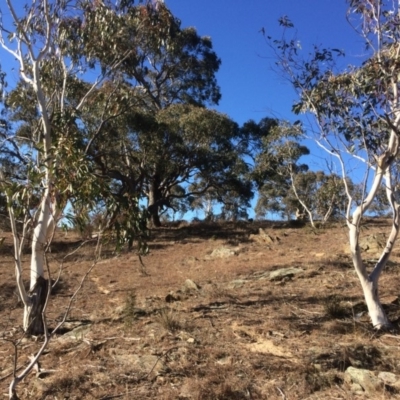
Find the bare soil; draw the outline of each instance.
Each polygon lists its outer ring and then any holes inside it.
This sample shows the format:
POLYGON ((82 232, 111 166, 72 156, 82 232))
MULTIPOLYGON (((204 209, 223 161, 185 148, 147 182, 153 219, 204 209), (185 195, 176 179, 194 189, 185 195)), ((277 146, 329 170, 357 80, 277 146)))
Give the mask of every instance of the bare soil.
MULTIPOLYGON (((124 251, 116 256, 111 248, 103 247, 102 256, 86 280, 72 305, 67 322, 52 339, 38 366, 17 388, 20 399, 194 399, 198 400, 263 399, 381 399, 400 398, 395 387, 383 386, 374 392, 357 391, 344 378, 344 371, 350 366, 400 375, 400 337, 398 333, 400 276, 397 266, 400 259, 400 246, 396 248, 380 283, 381 298, 394 325, 394 331, 377 334, 370 325, 359 283, 346 250, 347 230, 342 223, 316 229, 287 223, 245 222, 212 224, 198 223, 164 227, 151 231, 150 254, 143 258, 144 269, 134 252, 124 251), (269 280, 271 271, 291 267, 297 272, 277 280, 269 280)), ((16 294, 11 238, 4 233, 5 240, 0 250, 0 331, 4 340, 0 340, 0 395, 6 399, 17 348, 17 367, 20 372, 42 343, 42 338, 24 337, 21 328, 23 310, 16 294)), ((76 234, 59 232, 48 258, 53 279, 62 265, 62 278, 54 290, 48 309, 48 325, 53 328, 63 316, 72 295, 94 261, 95 245, 91 242, 66 258, 81 242, 76 234)), ((369 219, 364 227, 363 236, 389 231, 390 221, 369 219)), ((372 264, 377 254, 365 253, 366 260, 372 264)), ((27 249, 25 274, 28 279, 29 254, 27 249)))

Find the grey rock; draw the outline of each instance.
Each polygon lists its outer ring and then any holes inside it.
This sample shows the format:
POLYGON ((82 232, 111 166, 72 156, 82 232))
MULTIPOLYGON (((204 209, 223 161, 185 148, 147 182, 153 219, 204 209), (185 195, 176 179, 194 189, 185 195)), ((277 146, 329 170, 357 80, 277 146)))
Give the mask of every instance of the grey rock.
POLYGON ((187 278, 182 289, 182 291, 196 291, 200 290, 200 286, 196 284, 193 280, 187 278))
POLYGON ((125 365, 129 368, 139 371, 143 373, 148 373, 151 371, 157 375, 161 370, 164 366, 161 358, 153 355, 145 355, 141 356, 134 354, 117 354, 112 357, 119 363, 125 365))
POLYGON ((383 371, 378 373, 378 377, 384 384, 395 388, 398 390, 400 389, 400 376, 390 372, 385 372, 383 371))
POLYGON ((268 278, 270 274, 270 271, 257 271, 253 273, 252 273, 250 277, 254 280, 262 280, 268 278))
POLYGON ((386 242, 386 236, 382 233, 377 233, 375 234, 369 235, 360 239, 359 242, 359 247, 364 251, 368 253, 378 254, 384 249, 386 242))
POLYGON ((360 369, 352 367, 348 367, 345 372, 344 377, 345 381, 353 388, 358 387, 355 385, 360 385, 365 392, 370 393, 374 392, 379 391, 383 388, 383 382, 371 371, 364 369, 360 369))
POLYGON ((65 339, 67 338, 77 340, 83 340, 88 333, 90 332, 92 324, 85 324, 78 326, 65 334, 59 339, 63 338, 65 339))
POLYGON ((260 227, 258 235, 255 235, 253 234, 249 236, 249 239, 257 242, 261 244, 273 244, 277 239, 278 241, 280 240, 277 236, 275 239, 261 228, 260 227))
POLYGON ((237 288, 239 288, 243 286, 247 281, 242 279, 232 280, 228 285, 228 288, 232 289, 237 288))
POLYGON ((213 258, 225 258, 238 255, 238 250, 236 249, 224 247, 221 247, 214 249, 210 256, 208 257, 213 258))
POLYGON ((356 383, 352 383, 350 386, 350 390, 355 393, 358 394, 362 394, 364 391, 361 385, 360 385, 356 383))
POLYGON ((290 268, 285 268, 279 269, 270 273, 267 279, 271 281, 277 281, 282 280, 285 278, 290 278, 303 272, 303 269, 299 268, 289 267, 290 268))

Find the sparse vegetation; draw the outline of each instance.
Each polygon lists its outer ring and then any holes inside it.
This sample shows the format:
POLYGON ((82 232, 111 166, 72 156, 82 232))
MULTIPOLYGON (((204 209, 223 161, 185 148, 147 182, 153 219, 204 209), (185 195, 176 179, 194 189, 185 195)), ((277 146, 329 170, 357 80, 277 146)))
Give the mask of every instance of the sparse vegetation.
POLYGON ((136 299, 136 295, 134 291, 129 291, 129 292, 126 296, 124 307, 122 311, 122 314, 123 320, 127 328, 131 328, 133 324, 137 317, 136 299))
POLYGON ((0 210, 11 233, 1 237, 0 346, 0 383, 11 377, 7 398, 86 397, 88 392, 100 398, 144 398, 214 399, 301 398, 334 392, 334 398, 357 390, 394 393, 400 391, 399 345, 391 343, 399 329, 400 313, 396 269, 386 268, 389 258, 400 261, 395 248, 400 226, 398 155, 400 150, 399 5, 391 2, 351 0, 348 18, 367 45, 362 63, 343 69, 336 59, 346 54, 341 50, 315 46, 303 60, 299 42, 286 36, 294 25, 286 15, 278 20, 285 32, 278 41, 260 31, 275 53, 276 63, 299 94, 292 112, 312 114, 316 142, 329 154, 324 171, 310 171, 302 156, 312 155, 304 143, 306 129, 301 120, 290 122, 267 117, 240 125, 215 109, 222 95, 216 78, 221 62, 208 36, 200 36, 194 27, 185 28, 163 1, 34 1, 21 8, 16 0, 5 0, 0 23, 0 50, 10 55, 0 71, 0 210), (250 222, 248 211, 256 190, 259 196, 255 214, 260 218, 271 213, 287 219, 289 223, 250 222), (169 219, 201 210, 207 223, 166 225, 169 219), (351 257, 341 255, 344 239, 342 227, 324 223, 333 218, 344 218, 351 257), (383 243, 362 245, 364 223, 370 224, 383 243), (367 368, 370 385, 346 375, 349 368, 367 368), (74 236, 75 251, 65 252, 66 237, 59 231, 60 223, 74 236), (365 220, 365 215, 385 215, 389 209, 393 220, 365 220), (148 243, 152 252, 145 267, 139 255, 147 255, 148 243), (23 313, 15 306, 15 286, 23 313), (358 277, 364 299, 354 288, 358 277), (361 165, 348 167, 349 156, 361 165), (357 273, 344 267, 351 262, 357 273), (218 222, 242 220, 240 224, 218 222))
MULTIPOLYGON (((51 342, 40 363, 40 372, 30 374, 20 386, 19 399, 51 400, 56 397, 89 398, 89 393, 100 400, 109 397, 174 400, 281 399, 306 399, 355 398, 351 388, 345 380, 345 371, 350 367, 400 375, 397 331, 377 336, 370 324, 366 308, 357 286, 357 278, 350 266, 350 256, 342 249, 346 232, 341 224, 332 224, 315 234, 309 229, 298 228, 283 222, 256 222, 249 223, 214 223, 205 230, 203 224, 187 224, 180 227, 154 229, 149 242, 151 254, 143 259, 148 275, 140 273, 140 262, 134 253, 125 253, 117 257, 106 247, 101 262, 97 265, 82 294, 78 296, 65 326, 51 342), (269 272, 289 266, 301 267, 305 272, 285 281, 268 281, 269 272), (280 236, 281 241, 267 245, 248 238, 258 232, 260 227, 272 237, 280 236), (210 258, 212 248, 235 247, 237 254, 226 258, 210 258), (183 286, 187 278, 199 284, 198 291, 184 292, 183 286), (174 292, 174 301, 167 303, 166 296, 174 292), (84 328, 84 333, 74 333, 78 327, 84 328)), ((0 328, 6 340, 19 340, 24 337, 14 326, 20 312, 13 304, 13 279, 7 268, 13 257, 6 251, 0 251, 0 272, 5 280, 1 295, 0 328)), ((74 288, 90 261, 94 245, 87 244, 75 258, 65 260, 62 286, 49 309, 49 325, 53 326, 69 292, 74 288)), ((394 322, 400 317, 398 294, 400 279, 395 269, 389 269, 386 274, 382 296, 386 310, 394 322)), ((52 260, 62 259, 70 250, 70 243, 76 244, 79 235, 71 231, 66 238, 61 231, 55 238, 50 265, 57 272, 58 264, 52 260)), ((1 379, 12 372, 13 346, 7 341, 0 341, 0 391, 6 392, 7 379, 1 379)), ((374 394, 376 399, 396 398, 398 394, 394 386, 387 385, 374 394)), ((370 219, 365 234, 377 233, 385 228, 386 221, 370 219)), ((41 343, 25 338, 18 346, 33 352, 41 343)), ((400 262, 400 251, 396 251, 393 261, 400 262)), ((10 236, 6 235, 5 248, 11 244, 10 236)), ((24 261, 29 262, 29 255, 25 254, 24 261)))
POLYGON ((327 315, 333 318, 343 319, 344 318, 348 316, 349 316, 349 312, 343 304, 343 298, 339 295, 335 294, 327 297, 324 301, 324 308, 327 315))
POLYGON ((182 329, 182 323, 176 310, 165 307, 165 308, 160 309, 157 315, 156 321, 165 329, 168 331, 172 332, 172 333, 182 329))

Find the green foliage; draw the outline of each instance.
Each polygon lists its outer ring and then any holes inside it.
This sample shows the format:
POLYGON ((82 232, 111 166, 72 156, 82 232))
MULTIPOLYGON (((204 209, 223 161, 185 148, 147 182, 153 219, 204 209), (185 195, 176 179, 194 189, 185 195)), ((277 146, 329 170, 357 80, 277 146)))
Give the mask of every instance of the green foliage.
MULTIPOLYGON (((308 165, 300 163, 301 157, 309 154, 309 150, 301 142, 303 135, 301 124, 296 122, 292 125, 284 122, 268 123, 266 132, 260 136, 258 151, 255 158, 256 163, 252 172, 252 176, 259 190, 259 195, 255 210, 258 217, 262 217, 268 212, 289 218, 295 215, 297 210, 303 211, 303 207, 299 200, 303 202, 311 212, 314 218, 325 221, 330 217, 343 215, 347 198, 342 178, 334 174, 326 174, 321 171, 308 171, 308 165)), ((253 124, 251 130, 257 134, 265 123, 265 121, 260 121, 261 128, 253 124)), ((252 126, 247 123, 247 127, 252 126)), ((352 185, 349 180, 348 185, 352 185)))
POLYGON ((120 185, 128 190, 139 189, 144 197, 148 197, 149 213, 157 218, 161 210, 176 207, 178 203, 182 206, 188 207, 185 199, 191 199, 196 195, 204 193, 209 187, 216 187, 221 191, 235 190, 242 193, 246 191, 247 199, 251 194, 250 185, 241 179, 247 168, 233 142, 238 133, 238 126, 227 117, 217 112, 193 105, 174 104, 155 113, 139 113, 130 115, 125 119, 109 121, 107 128, 109 134, 93 145, 91 152, 95 161, 105 173, 112 171, 114 179, 120 180, 120 185))
MULTIPOLYGON (((342 177, 332 173, 328 175, 321 171, 313 172, 308 170, 308 172, 297 174, 294 179, 294 183, 298 195, 307 206, 312 213, 314 218, 324 222, 331 217, 344 217, 348 200, 342 177)), ((347 183, 349 188, 353 188, 353 184, 348 178, 347 183)))
POLYGON ((181 28, 179 19, 173 16, 164 4, 159 3, 157 9, 142 5, 131 7, 124 13, 115 13, 107 7, 89 7, 84 17, 85 24, 66 25, 67 36, 80 39, 84 53, 91 64, 98 59, 105 70, 108 65, 118 64, 127 77, 136 88, 142 92, 144 106, 154 110, 164 108, 171 103, 180 102, 201 105, 209 101, 217 104, 220 95, 215 76, 221 62, 212 49, 211 40, 207 37, 199 37, 194 28, 181 28))
MULTIPOLYGON (((395 203, 398 184, 398 164, 399 134, 398 104, 400 53, 400 31, 398 21, 398 6, 390 2, 371 2, 363 0, 350 0, 348 19, 365 43, 364 58, 359 65, 351 65, 346 68, 338 68, 344 52, 339 49, 315 46, 306 58, 302 57, 301 48, 297 40, 288 37, 293 24, 283 18, 278 22, 284 26, 285 34, 278 40, 268 38, 276 56, 278 66, 289 79, 298 93, 299 99, 293 106, 294 113, 312 113, 315 117, 316 125, 319 129, 318 142, 329 151, 333 159, 337 160, 343 174, 347 175, 353 173, 347 160, 352 157, 356 161, 364 161, 365 171, 361 185, 353 185, 349 179, 343 182, 347 187, 348 202, 347 217, 350 222, 350 212, 368 198, 361 212, 380 213, 386 212, 391 201, 393 210, 397 207, 395 203), (374 186, 371 186, 370 173, 372 169, 384 172, 376 174, 374 186), (374 191, 368 196, 370 187, 374 191)), ((328 185, 324 196, 325 200, 332 195, 328 185)))
POLYGON ((358 30, 360 17, 365 18, 360 32, 366 41, 366 47, 371 55, 359 66, 350 66, 342 72, 336 73, 337 58, 344 56, 343 50, 322 48, 315 46, 309 58, 304 60, 300 57, 298 44, 294 39, 271 40, 271 46, 275 49, 279 65, 285 73, 289 73, 293 84, 299 95, 300 100, 293 105, 293 112, 298 113, 309 111, 315 115, 324 135, 336 134, 341 136, 348 152, 353 154, 367 151, 370 160, 374 161, 374 156, 382 153, 382 149, 389 137, 389 133, 393 127, 388 112, 394 99, 393 85, 398 79, 397 73, 399 65, 397 12, 393 12, 388 2, 378 2, 372 3, 360 0, 349 2, 352 8, 349 17, 358 30), (376 28, 379 24, 379 45, 376 45, 376 28))
MULTIPOLYGON (((116 239, 118 249, 127 242, 130 248, 137 239, 139 251, 146 252, 146 212, 138 205, 142 189, 140 185, 129 185, 108 168, 97 151, 101 147, 97 144, 107 135, 112 139, 111 122, 116 120, 121 127, 122 119, 139 101, 132 85, 133 75, 126 76, 128 60, 132 61, 138 39, 130 29, 135 25, 143 37, 141 20, 147 12, 153 21, 158 18, 155 11, 143 6, 134 6, 132 1, 119 2, 117 6, 110 2, 95 3, 89 2, 69 2, 55 1, 47 10, 40 10, 40 4, 36 3, 26 9, 27 18, 21 18, 15 39, 40 44, 47 33, 50 46, 44 48, 41 54, 27 53, 22 56, 26 58, 24 71, 25 75, 10 92, 5 92, 3 112, 10 123, 5 131, 0 133, 5 144, 1 149, 0 161, 4 176, 0 188, 7 193, 17 218, 31 220, 34 227, 34 217, 42 204, 42 199, 50 188, 51 212, 57 220, 61 219, 67 206, 73 211, 66 216, 73 225, 86 226, 97 215, 96 230, 105 230, 110 234, 103 236, 116 239), (33 83, 35 78, 33 60, 40 55, 41 59, 39 66, 40 88, 33 83), (89 70, 95 73, 100 72, 96 82, 87 79, 89 70), (49 22, 52 29, 45 28, 49 22), (123 44, 126 51, 121 50, 123 44)), ((145 100, 141 96, 140 105, 145 100)))
POLYGON ((292 179, 295 175, 308 171, 308 166, 299 162, 300 158, 305 155, 309 154, 309 149, 300 143, 303 136, 301 125, 296 124, 291 125, 285 122, 268 123, 267 129, 263 128, 265 121, 261 120, 259 128, 255 124, 252 131, 258 134, 259 130, 265 131, 260 137, 258 141, 258 150, 255 156, 255 165, 251 175, 258 188, 259 196, 256 208, 256 215, 260 217, 268 211, 283 215, 284 213, 288 217, 300 206, 296 198, 293 202, 292 179), (288 196, 291 192, 292 197, 288 196))
MULTIPOLYGON (((62 37, 69 52, 73 51, 84 56, 86 68, 93 68, 98 61, 107 80, 92 91, 79 116, 86 128, 85 133, 86 152, 103 176, 111 179, 121 201, 125 195, 148 198, 148 210, 156 222, 160 212, 178 203, 183 207, 186 198, 191 198, 192 194, 186 187, 201 178, 208 188, 212 184, 221 185, 221 181, 236 181, 232 166, 240 164, 231 142, 237 131, 235 124, 226 117, 204 108, 206 104, 218 104, 220 94, 215 75, 221 63, 213 50, 210 38, 199 36, 194 28, 182 28, 179 20, 163 4, 158 3, 157 8, 141 5, 129 7, 123 12, 116 13, 112 7, 98 5, 87 7, 81 17, 62 25, 62 37), (185 188, 185 192, 177 191, 176 187, 185 188)), ((86 88, 81 82, 73 82, 70 103, 76 103, 80 92, 86 88)))

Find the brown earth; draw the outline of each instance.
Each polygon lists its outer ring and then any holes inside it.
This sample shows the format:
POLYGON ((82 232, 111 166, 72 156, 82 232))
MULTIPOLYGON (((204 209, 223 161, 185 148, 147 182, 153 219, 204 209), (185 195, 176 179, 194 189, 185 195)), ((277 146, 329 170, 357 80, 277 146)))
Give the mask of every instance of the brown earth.
MULTIPOLYGON (((371 327, 365 308, 360 286, 345 248, 347 241, 347 229, 342 223, 314 230, 285 223, 251 222, 216 224, 197 223, 153 229, 149 243, 150 254, 143 258, 145 271, 134 253, 124 252, 118 255, 106 248, 74 301, 66 324, 52 339, 37 368, 17 387, 20 399, 194 399, 198 400, 261 399, 377 399, 400 398, 396 385, 377 386, 372 391, 347 383, 344 372, 349 366, 400 375, 400 337, 398 333, 400 275, 396 266, 400 258, 400 247, 397 247, 380 283, 381 298, 395 327, 394 331, 378 335, 371 327), (286 277, 270 280, 270 273, 282 268, 293 268, 286 277)), ((0 390, 5 399, 11 379, 16 342, 18 351, 17 368, 21 371, 41 344, 42 338, 27 338, 21 333, 22 309, 16 294, 10 238, 4 234, 5 240, 0 250, 0 327, 3 339, 0 343, 0 390)), ((53 278, 62 265, 62 278, 55 290, 48 309, 48 324, 53 328, 62 317, 71 296, 93 262, 95 246, 87 244, 64 260, 80 243, 76 235, 59 233, 48 257, 53 278)), ((388 231, 389 220, 369 220, 362 232, 364 237, 388 231)), ((376 256, 374 252, 366 252, 366 259, 372 263, 376 256)), ((26 253, 26 269, 30 259, 26 253)))

